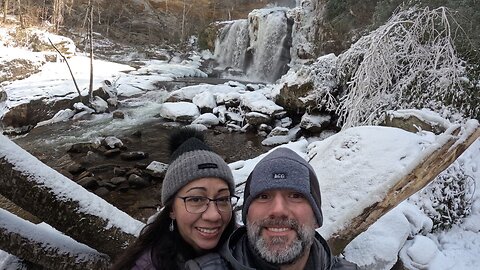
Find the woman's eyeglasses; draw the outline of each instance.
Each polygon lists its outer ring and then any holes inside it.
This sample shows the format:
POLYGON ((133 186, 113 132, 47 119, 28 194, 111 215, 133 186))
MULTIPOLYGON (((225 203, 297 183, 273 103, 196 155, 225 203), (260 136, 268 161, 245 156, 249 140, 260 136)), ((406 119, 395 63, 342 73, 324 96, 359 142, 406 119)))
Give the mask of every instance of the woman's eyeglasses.
POLYGON ((191 213, 196 214, 202 213, 206 211, 210 202, 214 202, 218 210, 222 212, 231 212, 236 204, 239 198, 238 196, 233 195, 231 196, 225 196, 214 199, 209 198, 204 196, 188 196, 184 197, 176 196, 183 200, 185 204, 185 208, 187 212, 191 213))

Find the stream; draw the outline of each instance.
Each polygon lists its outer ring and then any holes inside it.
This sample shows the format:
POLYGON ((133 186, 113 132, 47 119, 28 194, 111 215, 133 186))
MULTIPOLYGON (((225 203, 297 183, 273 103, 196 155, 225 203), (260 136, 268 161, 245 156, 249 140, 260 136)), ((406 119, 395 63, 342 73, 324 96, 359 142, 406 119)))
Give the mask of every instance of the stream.
MULTIPOLYGON (((162 90, 157 91, 150 91, 140 96, 123 99, 119 104, 118 110, 122 111, 125 115, 124 119, 114 119, 111 114, 101 114, 90 120, 60 122, 36 127, 27 134, 13 138, 13 141, 43 162, 73 180, 71 175, 65 172, 65 166, 72 162, 85 163, 86 155, 68 152, 73 144, 93 142, 101 137, 114 136, 121 140, 128 151, 140 151, 148 153, 148 158, 138 161, 126 161, 116 157, 95 156, 94 160, 89 162, 98 167, 107 166, 140 167, 148 165, 151 161, 169 162, 168 143, 168 136, 173 129, 183 124, 166 121, 158 115, 160 105, 167 91, 162 90)), ((206 141, 215 151, 225 159, 227 163, 253 158, 271 149, 261 144, 263 138, 251 133, 230 132, 224 127, 219 126, 204 131, 206 141)), ((153 214, 160 205, 160 197, 161 181, 157 181, 147 187, 139 188, 115 189, 97 195, 139 220, 144 221, 153 214)), ((170 89, 181 87, 186 81, 189 85, 200 82, 192 79, 175 82, 171 82, 170 89)), ((223 80, 214 80, 219 83, 223 80)), ((205 82, 205 78, 200 81, 205 82)))

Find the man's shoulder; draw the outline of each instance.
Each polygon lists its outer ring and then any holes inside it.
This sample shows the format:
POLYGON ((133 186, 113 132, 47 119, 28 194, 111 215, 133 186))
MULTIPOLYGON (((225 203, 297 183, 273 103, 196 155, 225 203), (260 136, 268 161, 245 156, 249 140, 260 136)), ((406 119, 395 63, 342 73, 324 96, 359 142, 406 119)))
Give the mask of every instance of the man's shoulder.
POLYGON ((225 260, 223 259, 219 253, 211 253, 198 257, 192 260, 187 261, 185 265, 185 269, 188 270, 201 270, 199 269, 206 270, 225 270, 229 269, 227 264, 225 260))

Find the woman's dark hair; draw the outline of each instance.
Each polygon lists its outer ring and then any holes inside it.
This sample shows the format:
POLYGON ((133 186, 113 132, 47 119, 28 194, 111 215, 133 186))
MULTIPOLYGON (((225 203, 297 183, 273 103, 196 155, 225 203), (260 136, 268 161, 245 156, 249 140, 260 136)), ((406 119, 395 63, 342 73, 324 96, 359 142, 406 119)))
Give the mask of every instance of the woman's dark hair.
MULTIPOLYGON (((174 270, 179 269, 175 258, 181 257, 186 261, 202 255, 197 253, 182 237, 179 233, 177 227, 172 233, 169 229, 171 222, 170 214, 172 207, 172 201, 170 200, 152 223, 146 225, 142 230, 139 236, 133 244, 121 255, 117 259, 110 269, 131 269, 134 265, 136 261, 146 250, 151 249, 151 259, 156 269, 170 269, 174 270)), ((216 248, 208 252, 215 252, 225 242, 236 226, 236 215, 232 211, 232 217, 222 235, 216 248)))

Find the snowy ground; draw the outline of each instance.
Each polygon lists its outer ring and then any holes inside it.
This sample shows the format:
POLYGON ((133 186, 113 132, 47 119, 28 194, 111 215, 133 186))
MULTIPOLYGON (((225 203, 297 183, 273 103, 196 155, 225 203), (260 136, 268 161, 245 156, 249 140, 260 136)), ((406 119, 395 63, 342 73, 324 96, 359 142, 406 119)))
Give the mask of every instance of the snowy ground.
MULTIPOLYGON (((388 180, 404 175, 412 162, 416 161, 430 149, 435 148, 435 143, 444 139, 429 132, 409 133, 398 129, 374 127, 360 127, 351 129, 323 140, 303 139, 283 145, 296 151, 306 158, 312 158, 311 163, 318 175, 322 191, 325 225, 319 231, 327 237, 333 229, 345 225, 341 222, 359 211, 378 196, 390 184, 388 180)), ((397 259, 398 253, 409 269, 476 269, 480 263, 480 194, 476 188, 472 198, 472 213, 461 225, 457 225, 445 232, 432 234, 428 233, 433 223, 418 207, 408 201, 402 203, 379 220, 366 232, 355 239, 345 250, 346 258, 359 264, 365 269, 390 269, 397 259)), ((188 61, 168 63, 160 61, 147 61, 143 68, 129 74, 119 72, 123 70, 133 70, 129 66, 101 61, 95 61, 95 86, 101 86, 103 80, 108 79, 115 83, 119 95, 127 97, 136 94, 151 95, 151 92, 157 90, 153 83, 160 80, 171 80, 175 77, 190 76, 206 76, 199 68, 199 58, 188 61)), ((24 80, 1 83, 8 97, 6 101, 0 103, 0 117, 13 106, 41 96, 74 96, 76 92, 64 63, 49 63, 42 66, 42 71, 24 80)), ((459 159, 470 176, 474 179, 476 186, 480 186, 480 142, 478 139, 459 159)), ((81 89, 87 89, 88 81, 88 59, 83 56, 76 56, 69 60, 81 89)), ((230 164, 237 182, 242 182, 257 162, 261 159, 262 155, 250 160, 240 161, 230 164)), ((14 258, 0 251, 0 269, 12 267, 14 258)), ((231 92, 232 87, 228 85, 222 86, 203 86, 204 91, 223 92, 231 92)), ((0 43, 0 60, 15 53, 0 43)), ((267 109, 274 109, 271 101, 267 99, 256 104, 267 109)), ((261 93, 267 97, 273 87, 266 87, 261 93)), ((180 107, 173 114, 188 110, 188 106, 180 107)), ((152 107, 154 112, 158 107, 157 103, 149 101, 152 107)), ((431 117, 430 113, 424 112, 425 117, 431 117)), ((29 52, 24 50, 21 54, 25 56, 29 52)), ((238 94, 243 94, 243 89, 239 88, 238 94)), ((139 99, 140 104, 147 101, 139 99)), ((185 93, 191 94, 191 90, 185 93)))

